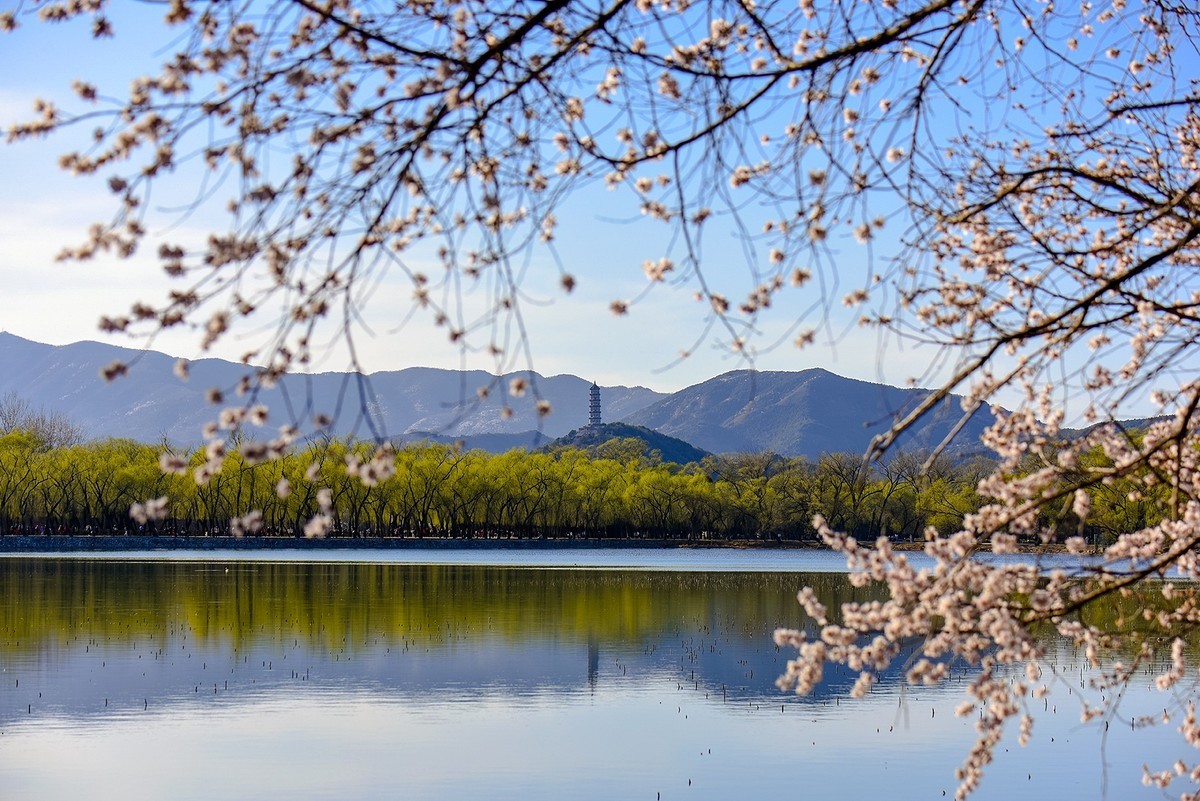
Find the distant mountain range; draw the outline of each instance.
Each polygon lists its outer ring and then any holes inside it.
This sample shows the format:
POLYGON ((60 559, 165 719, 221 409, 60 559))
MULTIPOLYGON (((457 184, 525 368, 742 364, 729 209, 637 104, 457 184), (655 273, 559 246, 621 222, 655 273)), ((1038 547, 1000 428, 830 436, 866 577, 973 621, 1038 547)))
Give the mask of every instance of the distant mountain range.
MULTIPOLYGON (((333 434, 452 441, 496 452, 516 447, 536 447, 587 424, 590 381, 569 374, 549 377, 525 371, 498 377, 482 371, 458 371, 419 367, 360 376, 346 373, 291 374, 253 400, 271 408, 270 428, 293 421, 310 430, 314 413, 334 417, 333 434), (520 398, 508 391, 514 378, 529 387, 520 398), (536 400, 548 401, 553 413, 539 417, 536 400)), ((733 371, 668 395, 642 387, 601 386, 604 421, 647 427, 711 453, 773 451, 782 455, 816 459, 824 452, 864 452, 871 438, 924 398, 927 390, 905 389, 841 377, 820 368, 793 372, 733 371)), ((0 395, 14 393, 36 407, 66 415, 92 437, 114 436, 191 445, 201 442, 201 428, 218 410, 204 399, 208 388, 220 388, 230 398, 247 367, 218 359, 193 360, 187 382, 173 376, 174 357, 92 342, 53 347, 0 332, 0 395), (109 384, 102 379, 99 371, 117 358, 132 365, 127 375, 109 384)), ((930 412, 899 443, 902 448, 928 448, 938 445, 962 418, 960 399, 952 395, 930 412)), ((979 434, 993 420, 990 408, 978 410, 955 437, 957 449, 978 448, 979 434)))
MULTIPOLYGON (((795 372, 742 370, 730 372, 672 394, 628 415, 624 420, 683 440, 711 453, 772 451, 784 455, 814 458, 829 452, 864 453, 873 437, 886 431, 893 421, 914 408, 929 395, 926 389, 906 389, 842 377, 823 369, 816 368, 795 372)), ((937 447, 962 419, 961 397, 951 395, 928 412, 896 443, 900 449, 929 449, 937 447)), ((979 443, 982 432, 994 419, 990 406, 978 409, 953 440, 955 451, 982 449, 979 443)))
MULTIPOLYGON (((482 371, 459 371, 417 367, 362 376, 334 372, 289 375, 254 400, 271 409, 270 428, 292 421, 309 430, 314 413, 333 417, 332 433, 366 438, 378 435, 408 439, 477 439, 498 450, 543 443, 587 423, 590 381, 568 375, 546 377, 527 371, 497 377, 482 371), (528 387, 520 398, 508 392, 512 379, 520 379, 528 387), (536 400, 548 400, 552 413, 539 417, 536 400)), ((234 392, 247 367, 215 358, 189 362, 190 379, 182 381, 171 372, 176 360, 164 354, 90 342, 51 347, 0 331, 0 395, 14 392, 35 406, 62 413, 95 437, 113 436, 191 444, 202 442, 202 426, 216 416, 218 408, 205 401, 206 390, 215 387, 225 392, 227 404, 239 401, 234 392), (128 374, 110 383, 101 378, 100 370, 117 359, 131 364, 128 374)), ((605 417, 621 418, 666 396, 643 387, 603 386, 605 417)))

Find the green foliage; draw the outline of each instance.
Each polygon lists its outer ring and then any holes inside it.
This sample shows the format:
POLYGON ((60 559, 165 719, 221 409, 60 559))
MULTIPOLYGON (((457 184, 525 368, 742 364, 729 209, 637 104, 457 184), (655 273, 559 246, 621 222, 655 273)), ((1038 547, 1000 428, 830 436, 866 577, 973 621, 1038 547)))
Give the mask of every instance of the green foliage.
POLYGON ((624 462, 689 464, 706 458, 706 453, 684 441, 641 426, 636 426, 624 423, 608 423, 571 431, 548 446, 547 450, 580 449, 595 458, 613 459, 624 462))
MULTIPOLYGON (((987 464, 934 462, 907 454, 882 465, 868 465, 855 455, 831 454, 815 463, 768 454, 714 455, 686 468, 647 458, 638 440, 615 440, 587 449, 560 446, 545 452, 514 451, 497 455, 426 442, 401 448, 394 453, 394 474, 368 485, 346 470, 348 462, 367 463, 375 453, 374 444, 324 438, 271 463, 252 463, 232 450, 219 473, 199 484, 189 475, 164 474, 158 465, 167 448, 122 439, 49 447, 36 430, 12 430, 0 436, 0 530, 10 533, 225 535, 231 532, 231 520, 258 509, 264 536, 300 537, 308 520, 321 511, 319 492, 328 489, 332 537, 384 537, 657 539, 679 541, 815 541, 811 518, 820 513, 836 528, 863 539, 886 535, 897 541, 923 542, 927 528, 951 532, 987 501, 975 491, 987 464), (128 517, 131 503, 167 496, 166 518, 137 524, 128 517)), ((1090 488, 1093 510, 1085 531, 1097 544, 1164 518, 1170 499, 1166 492, 1137 492, 1132 477, 1118 477, 1090 488)), ((1078 533, 1080 525, 1068 508, 1056 522, 1065 536, 1078 533)), ((204 452, 186 455, 192 469, 206 461, 204 452)), ((1106 457, 1097 451, 1086 456, 1101 465, 1106 457)))

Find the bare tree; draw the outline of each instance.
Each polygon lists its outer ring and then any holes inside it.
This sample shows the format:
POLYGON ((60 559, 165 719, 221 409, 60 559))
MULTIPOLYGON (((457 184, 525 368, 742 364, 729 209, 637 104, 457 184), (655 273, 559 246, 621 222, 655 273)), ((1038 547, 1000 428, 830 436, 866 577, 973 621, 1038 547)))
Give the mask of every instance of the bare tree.
POLYGON ((0 399, 0 433, 9 433, 23 427, 31 414, 30 402, 14 391, 8 391, 0 399))
MULTIPOLYGON (((502 367, 523 356, 520 266, 532 248, 554 249, 557 209, 572 194, 602 182, 628 197, 631 209, 666 225, 675 243, 645 256, 646 285, 689 280, 711 310, 706 332, 742 350, 782 292, 809 293, 814 311, 791 322, 797 346, 811 343, 835 303, 862 308, 862 324, 939 346, 942 385, 875 443, 876 456, 951 391, 966 392, 966 415, 1003 392, 1019 401, 984 436, 1002 462, 979 487, 992 500, 948 538, 928 532, 937 570, 918 572, 884 540, 869 548, 816 523, 865 579, 887 582, 892 598, 878 609, 848 605, 818 640, 783 631, 778 640, 801 648, 783 683, 807 691, 827 659, 857 666, 861 693, 898 655, 902 638, 925 642, 908 679, 940 681, 948 658, 980 668, 968 691, 988 710, 962 772, 961 795, 975 787, 1008 718, 1019 715, 1044 670, 1036 627, 1047 623, 1082 643, 1098 666, 1107 647, 1123 640, 1142 663, 1165 644, 1171 655, 1163 686, 1177 682, 1195 602, 1190 589, 1152 584, 1170 603, 1158 617, 1102 633, 1079 616, 1090 603, 1172 571, 1199 578, 1200 512, 1197 355, 1200 247, 1200 59, 1195 4, 1148 0, 1071 6, 1003 0, 780 1, 724 0, 518 0, 502 5, 477 0, 209 2, 172 1, 165 16, 179 36, 159 75, 139 79, 122 101, 81 79, 73 111, 42 101, 36 118, 8 131, 14 141, 72 126, 95 126, 95 145, 62 157, 64 168, 108 181, 115 212, 64 258, 134 253, 158 221, 149 202, 152 190, 201 166, 212 175, 194 200, 229 202, 229 224, 202 244, 163 243, 158 255, 179 289, 102 321, 103 328, 150 335, 165 327, 196 324, 203 348, 250 321, 266 321, 272 334, 246 360, 267 366, 247 377, 247 390, 310 361, 317 324, 331 319, 352 345, 358 316, 386 270, 408 276, 414 312, 430 314, 455 344, 490 351, 502 367), (1052 542, 1068 533, 1042 510, 1069 505, 1077 521, 1089 516, 1089 488, 1118 479, 1171 486, 1165 522, 1120 537, 1087 581, 1028 565, 971 560, 978 549, 1013 550, 1019 535, 1052 542), (740 238, 751 290, 733 295, 702 255, 714 231, 740 238), (1165 419, 1138 436, 1120 428, 1122 410, 1150 392, 1165 419), (864 274, 853 278, 835 264, 853 239, 863 246, 864 274), (1061 430, 1069 408, 1101 424, 1079 439, 1061 430), (468 313, 457 302, 466 286, 481 286, 488 302, 468 313), (1002 669, 1025 664, 1028 682, 1009 683, 1002 669), (1108 459, 1080 468, 1079 455, 1098 448, 1108 459), (440 265, 435 275, 417 266, 429 256, 440 265)), ((96 36, 115 35, 103 2, 22 4, 0 16, 0 28, 13 29, 35 15, 53 21, 89 15, 96 36)), ((1200 741, 1189 700, 1173 708, 1192 743, 1200 741)), ((286 433, 255 455, 277 454, 293 435, 286 433)), ((611 309, 623 315, 637 299, 615 298, 611 309)), ((812 596, 802 596, 811 615, 826 622, 812 596)), ((569 293, 576 279, 560 266, 561 287, 569 293)))
POLYGON ((0 435, 16 431, 25 431, 34 436, 42 449, 64 448, 79 444, 84 441, 84 433, 81 427, 64 414, 57 412, 50 412, 40 408, 35 410, 27 399, 15 392, 11 391, 0 397, 0 435))

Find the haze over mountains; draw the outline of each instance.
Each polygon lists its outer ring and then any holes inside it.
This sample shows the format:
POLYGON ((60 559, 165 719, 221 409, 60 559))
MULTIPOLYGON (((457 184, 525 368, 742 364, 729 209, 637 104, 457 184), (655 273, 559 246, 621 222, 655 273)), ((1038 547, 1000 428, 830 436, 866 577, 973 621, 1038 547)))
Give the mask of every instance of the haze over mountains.
MULTIPOLYGON (((905 389, 842 377, 818 367, 797 372, 740 370, 729 372, 671 395, 629 415, 625 420, 683 440, 711 453, 772 451, 784 455, 801 455, 813 459, 830 452, 864 453, 875 435, 884 433, 898 416, 914 408, 929 394, 925 389, 905 389)), ((959 422, 963 414, 960 397, 952 395, 937 405, 896 443, 903 449, 931 449, 937 447, 959 422)), ((994 420, 990 406, 978 409, 954 440, 958 450, 979 448, 980 434, 994 420)))
MULTIPOLYGON (((378 434, 391 437, 427 432, 455 438, 502 434, 514 437, 509 447, 530 444, 538 428, 550 440, 586 423, 590 382, 572 375, 546 377, 524 371, 498 378, 482 371, 457 371, 418 367, 363 376, 334 372, 289 375, 254 400, 271 409, 270 429, 291 421, 307 429, 316 412, 334 417, 333 434, 367 438, 378 434), (522 377, 530 387, 523 397, 511 397, 506 390, 512 377, 522 377), (540 418, 535 405, 538 397, 549 401, 554 413, 540 418), (478 396, 480 387, 489 389, 486 399, 478 396)), ((203 425, 215 417, 219 409, 205 400, 206 391, 215 386, 223 391, 229 404, 240 402, 234 392, 247 367, 215 358, 189 362, 190 379, 182 381, 171 372, 176 360, 168 355, 90 342, 56 346, 34 342, 0 331, 0 395, 14 392, 35 406, 63 413, 94 437, 115 436, 150 441, 167 440, 183 444, 201 442, 203 425), (99 371, 117 358, 131 365, 127 376, 105 383, 99 371)), ((665 396, 642 387, 603 387, 606 417, 620 418, 665 396)))
MULTIPOLYGON (((589 380, 571 375, 545 376, 523 371, 498 378, 482 371, 457 371, 420 367, 361 376, 344 373, 292 374, 254 400, 271 408, 270 431, 286 422, 298 421, 304 429, 315 413, 332 415, 334 435, 385 436, 409 441, 431 435, 440 440, 464 440, 467 446, 495 451, 536 446, 587 424, 589 380), (512 377, 524 378, 530 389, 521 398, 506 392, 512 377), (554 412, 540 418, 535 405, 537 398, 549 401, 554 412), (476 392, 487 387, 486 398, 476 392)), ((770 451, 815 459, 825 452, 859 452, 898 415, 919 402, 927 393, 840 377, 821 368, 793 372, 733 371, 669 395, 641 387, 601 386, 604 421, 644 426, 714 453, 770 451)), ((204 400, 208 388, 221 388, 229 399, 247 367, 222 360, 206 359, 190 362, 190 380, 182 381, 173 374, 174 357, 91 342, 54 347, 0 332, 0 395, 14 393, 36 407, 66 415, 92 438, 115 436, 188 445, 200 443, 202 425, 214 418, 218 409, 204 400), (108 384, 100 376, 100 370, 117 358, 131 364, 128 375, 108 384)), ((922 448, 937 446, 959 421, 962 408, 953 396, 934 409, 901 441, 901 447, 922 448)), ((960 448, 977 448, 979 433, 992 419, 991 409, 980 409, 955 438, 960 448)))

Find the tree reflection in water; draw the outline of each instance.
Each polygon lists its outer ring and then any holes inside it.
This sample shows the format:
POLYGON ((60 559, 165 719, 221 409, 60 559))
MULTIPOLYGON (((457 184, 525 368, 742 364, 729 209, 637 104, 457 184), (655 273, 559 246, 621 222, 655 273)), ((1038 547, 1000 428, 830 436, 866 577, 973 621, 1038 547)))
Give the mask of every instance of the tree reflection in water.
MULTIPOLYGON (((453 798, 470 791, 489 797, 649 798, 666 788, 692 798, 763 797, 790 785, 800 763, 817 787, 880 794, 902 780, 925 798, 949 788, 972 721, 954 717, 956 679, 939 689, 904 687, 900 674, 887 675, 865 703, 845 700, 855 676, 831 673, 811 697, 781 694, 774 685, 789 655, 770 640, 774 628, 799 624, 796 588, 812 586, 828 606, 872 597, 837 573, 766 573, 545 569, 490 566, 218 561, 183 562, 13 558, 0 560, 0 795, 49 798, 77 792, 94 798, 211 797, 215 787, 234 796, 349 797, 453 798), (89 785, 89 767, 143 774, 143 784, 115 783, 110 796, 89 785), (220 779, 209 776, 186 755, 204 753, 222 766, 220 779), (352 771, 359 778, 345 785, 318 774, 322 764, 333 776, 352 771), (236 768, 252 752, 255 770, 236 768)), ((1142 793, 1140 767, 1174 731, 1128 734, 1129 723, 1077 726, 1081 674, 1071 645, 1055 643, 1059 681, 1045 702, 1032 748, 1001 755, 979 797, 1001 797, 1038 779, 1037 789, 1067 798, 1097 798, 1106 774, 1123 799, 1142 793)), ((1149 694, 1139 705, 1169 703, 1171 699, 1149 694)))

